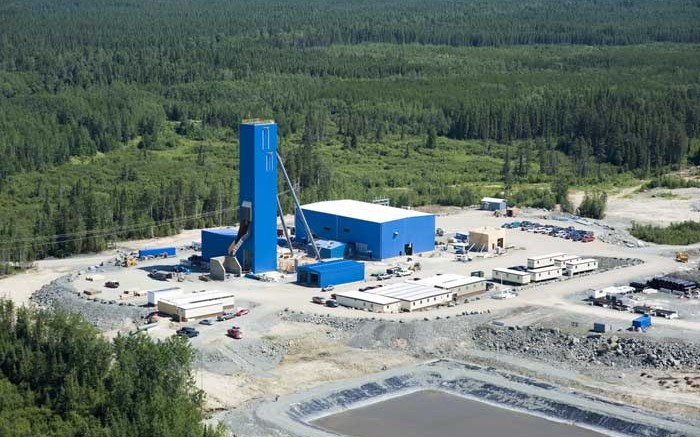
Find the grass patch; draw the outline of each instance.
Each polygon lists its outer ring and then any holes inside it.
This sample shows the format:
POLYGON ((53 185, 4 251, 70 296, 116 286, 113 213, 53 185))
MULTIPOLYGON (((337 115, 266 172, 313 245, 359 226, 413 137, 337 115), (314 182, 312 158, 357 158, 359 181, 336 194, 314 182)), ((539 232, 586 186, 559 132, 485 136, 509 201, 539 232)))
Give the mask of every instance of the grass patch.
POLYGON ((685 221, 678 223, 674 223, 667 227, 661 227, 650 225, 644 225, 634 224, 631 230, 631 234, 637 238, 644 241, 660 244, 677 245, 688 245, 700 242, 700 222, 690 221, 685 221))

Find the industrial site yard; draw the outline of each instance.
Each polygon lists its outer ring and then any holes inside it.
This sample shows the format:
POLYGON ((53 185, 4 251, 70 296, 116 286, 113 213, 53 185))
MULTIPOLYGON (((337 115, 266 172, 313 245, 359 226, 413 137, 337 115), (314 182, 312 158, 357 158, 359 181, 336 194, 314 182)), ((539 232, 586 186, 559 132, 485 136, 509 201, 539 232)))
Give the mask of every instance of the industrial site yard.
MULTIPOLYGON (((588 305, 583 299, 588 290, 618 285, 683 268, 698 270, 697 255, 684 266, 674 261, 675 247, 662 246, 627 247, 628 234, 591 222, 575 226, 611 236, 607 241, 577 242, 513 229, 506 230, 508 249, 504 255, 474 256, 471 262, 456 262, 454 253, 440 250, 414 257, 410 263, 404 257, 385 262, 366 262, 366 284, 378 283, 369 274, 391 266, 420 262, 420 270, 407 278, 391 278, 385 284, 449 273, 464 275, 479 270, 489 273, 495 267, 524 264, 529 256, 558 252, 598 258, 607 269, 583 276, 522 287, 514 299, 491 300, 487 294, 459 304, 406 313, 372 313, 343 307, 329 308, 311 302, 312 297, 324 294, 318 289, 294 285, 295 275, 286 275, 274 283, 241 278, 204 282, 195 270, 181 282, 156 281, 147 276, 150 270, 175 264, 193 252, 179 251, 177 258, 150 260, 128 268, 112 266, 116 250, 91 256, 37 262, 36 270, 0 280, 0 293, 20 303, 28 303, 32 293, 42 287, 31 302, 79 312, 110 335, 134 330, 149 311, 143 296, 120 298, 125 290, 150 290, 178 285, 186 292, 202 290, 227 290, 235 293, 237 308, 250 308, 250 314, 204 327, 196 322, 179 323, 163 318, 147 334, 159 339, 172 335, 179 326, 196 326, 201 335, 189 340, 198 353, 195 377, 205 393, 211 420, 227 423, 235 436, 310 435, 281 428, 264 417, 271 404, 286 402, 287 397, 337 381, 355 379, 435 359, 449 358, 493 368, 677 418, 683 429, 677 435, 700 435, 700 306, 698 300, 684 300, 661 294, 648 297, 678 308, 680 319, 655 318, 653 327, 645 333, 628 332, 633 314, 588 305), (594 321, 612 325, 616 330, 593 339, 587 337, 594 321), (86 268, 104 263, 101 281, 88 281, 86 268), (233 341, 225 332, 234 323, 244 331, 244 338, 233 341), (97 301, 88 300, 82 291, 99 287, 97 301), (119 280, 120 288, 113 290, 101 287, 105 280, 119 280)), ((485 226, 499 227, 511 219, 495 217, 487 211, 450 208, 436 218, 436 225, 449 233, 485 226)), ((169 244, 185 247, 199 237, 199 231, 188 231, 172 238, 123 243, 123 250, 169 244)), ((517 218, 560 225, 567 223, 543 218, 546 212, 533 211, 517 218)), ((359 289, 363 282, 336 286, 334 292, 359 289)), ((615 211, 615 200, 611 200, 610 211, 615 211)))

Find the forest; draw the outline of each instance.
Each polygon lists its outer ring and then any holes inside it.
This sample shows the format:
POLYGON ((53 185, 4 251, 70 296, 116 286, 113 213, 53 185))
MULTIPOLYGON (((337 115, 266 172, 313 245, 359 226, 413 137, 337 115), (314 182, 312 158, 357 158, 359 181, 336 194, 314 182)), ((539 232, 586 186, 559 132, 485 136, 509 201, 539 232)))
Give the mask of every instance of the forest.
POLYGON ((191 369, 195 353, 186 340, 179 337, 157 342, 146 335, 118 336, 112 341, 106 340, 99 331, 76 315, 14 307, 13 302, 2 299, 0 303, 0 437, 76 437, 80 436, 103 437, 157 437, 161 436, 218 437, 225 435, 222 426, 207 426, 202 424, 203 393, 196 387, 191 369))
POLYGON ((31 0, 0 4, 0 267, 8 270, 20 263, 46 257, 102 250, 115 240, 170 234, 184 228, 230 224, 236 221, 238 124, 246 117, 274 118, 280 125, 280 151, 304 202, 345 196, 365 200, 388 196, 394 205, 472 205, 480 195, 508 194, 519 205, 552 206, 568 186, 604 188, 637 178, 659 178, 669 171, 700 163, 700 5, 693 0, 577 0, 480 0, 290 1, 154 0, 31 0))

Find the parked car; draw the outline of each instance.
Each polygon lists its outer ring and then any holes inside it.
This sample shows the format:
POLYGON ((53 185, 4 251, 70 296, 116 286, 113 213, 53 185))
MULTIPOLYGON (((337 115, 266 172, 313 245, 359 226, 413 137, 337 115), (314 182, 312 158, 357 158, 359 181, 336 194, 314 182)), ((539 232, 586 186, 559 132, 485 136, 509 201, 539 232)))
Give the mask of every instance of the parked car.
POLYGON ((185 336, 189 338, 191 338, 195 337, 199 335, 199 331, 192 327, 182 327, 176 331, 176 335, 181 336, 185 336))
POLYGON ((240 317, 249 314, 249 309, 245 308, 241 308, 235 313, 235 317, 240 317))
POLYGON ((242 337, 242 332, 241 328, 237 326, 234 326, 228 330, 227 333, 229 336, 235 339, 241 339, 242 337))
POLYGON ((327 307, 335 308, 339 306, 338 302, 334 299, 330 299, 325 302, 327 307))
POLYGON ((334 285, 329 285, 327 286, 322 288, 321 291, 324 292, 329 292, 334 290, 334 285))
POLYGON ((120 285, 121 284, 117 281, 109 281, 105 282, 104 286, 108 288, 118 288, 120 285))
POLYGON ((389 279, 393 277, 393 275, 388 273, 385 273, 376 277, 378 278, 376 279, 381 280, 385 280, 389 279))
POLYGON ((400 269, 394 272, 397 277, 402 277, 409 276, 414 273, 413 272, 413 271, 405 269, 400 269))
POLYGON ((212 320, 208 319, 204 319, 200 321, 199 322, 200 325, 210 326, 214 324, 214 322, 212 320))
POLYGON ((231 313, 230 312, 217 316, 217 321, 222 321, 229 320, 235 317, 235 313, 231 313))
POLYGON ((322 305, 326 303, 326 298, 322 296, 315 296, 312 298, 312 302, 317 304, 321 304, 322 305))

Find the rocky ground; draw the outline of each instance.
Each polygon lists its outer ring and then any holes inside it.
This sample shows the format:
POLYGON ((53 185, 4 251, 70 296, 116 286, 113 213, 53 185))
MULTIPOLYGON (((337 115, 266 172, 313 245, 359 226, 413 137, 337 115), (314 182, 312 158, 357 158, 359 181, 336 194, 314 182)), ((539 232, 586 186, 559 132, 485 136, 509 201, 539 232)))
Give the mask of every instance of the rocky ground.
POLYGON ((30 300, 42 308, 50 308, 80 314, 90 323, 100 329, 105 331, 141 323, 150 310, 146 308, 136 306, 132 303, 122 302, 114 300, 108 300, 98 297, 90 299, 72 286, 72 276, 68 275, 54 280, 43 286, 31 296, 30 300))
POLYGON ((692 343, 668 340, 662 342, 644 338, 613 335, 582 336, 564 333, 555 328, 507 327, 480 326, 473 331, 472 337, 477 347, 488 350, 526 356, 552 363, 573 363, 582 367, 603 366, 621 368, 684 369, 700 369, 700 346, 692 343))

